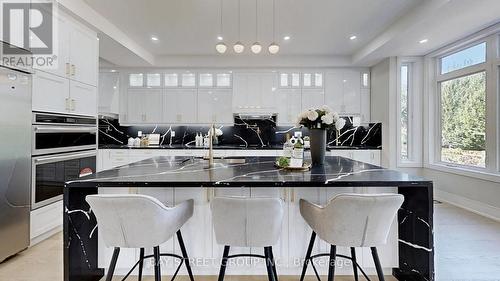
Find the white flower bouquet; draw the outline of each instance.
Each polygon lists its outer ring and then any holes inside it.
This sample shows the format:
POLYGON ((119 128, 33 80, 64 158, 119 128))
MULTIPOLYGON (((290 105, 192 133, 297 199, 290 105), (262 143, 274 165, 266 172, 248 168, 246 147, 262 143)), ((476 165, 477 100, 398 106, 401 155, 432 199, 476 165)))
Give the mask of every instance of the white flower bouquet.
POLYGON ((216 137, 222 136, 223 135, 223 131, 219 128, 215 128, 210 128, 207 133, 209 135, 216 137), (215 133, 214 135, 213 131, 215 129, 215 133))
POLYGON ((325 105, 318 109, 309 109, 299 114, 297 120, 296 127, 304 126, 310 129, 325 129, 334 128, 337 130, 341 130, 344 126, 346 122, 345 119, 340 117, 338 113, 334 112, 326 105, 325 105))

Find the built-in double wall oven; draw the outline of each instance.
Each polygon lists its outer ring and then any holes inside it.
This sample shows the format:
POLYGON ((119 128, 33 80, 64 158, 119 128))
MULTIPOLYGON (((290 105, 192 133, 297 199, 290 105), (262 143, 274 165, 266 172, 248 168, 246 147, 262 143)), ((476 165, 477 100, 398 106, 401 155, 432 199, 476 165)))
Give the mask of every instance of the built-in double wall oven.
POLYGON ((96 118, 58 114, 54 114, 34 112, 32 123, 32 175, 31 208, 36 209, 50 204, 62 199, 64 183, 95 172, 96 171, 97 127, 97 122, 96 118))

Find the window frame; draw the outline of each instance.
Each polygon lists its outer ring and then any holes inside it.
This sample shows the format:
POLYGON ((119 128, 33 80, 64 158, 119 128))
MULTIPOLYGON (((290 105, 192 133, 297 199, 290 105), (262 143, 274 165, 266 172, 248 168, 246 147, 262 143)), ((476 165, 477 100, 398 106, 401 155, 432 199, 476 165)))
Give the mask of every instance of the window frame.
POLYGON ((423 161, 423 116, 423 74, 422 76, 424 60, 420 57, 397 57, 397 78, 396 101, 396 116, 397 120, 396 129, 396 161, 397 167, 407 168, 416 167, 422 167, 423 161), (407 159, 402 158, 401 149, 401 128, 400 124, 401 116, 401 67, 404 65, 408 66, 408 129, 407 131, 408 145, 407 151, 408 155, 407 159))
POLYGON ((413 78, 413 66, 411 62, 403 61, 398 66, 398 86, 397 107, 398 133, 397 146, 398 163, 411 163, 414 158, 414 150, 412 146, 411 136, 413 136, 412 131, 413 127, 412 123, 413 117, 413 110, 412 106, 413 104, 412 99, 413 95, 413 91, 412 87, 414 83, 413 78), (402 69, 405 65, 407 68, 407 158, 403 158, 402 151, 402 139, 401 141, 402 134, 401 121, 402 117, 401 113, 402 79, 402 69))
POLYGON ((425 56, 424 83, 426 94, 424 98, 426 103, 424 121, 429 130, 423 134, 426 142, 424 149, 424 163, 423 167, 436 170, 500 183, 500 68, 500 23, 492 26, 433 52, 425 56), (441 144, 440 89, 440 82, 476 73, 486 71, 486 161, 485 168, 445 162, 441 161, 441 144), (486 41, 486 62, 447 73, 441 74, 441 58, 468 48, 486 41))

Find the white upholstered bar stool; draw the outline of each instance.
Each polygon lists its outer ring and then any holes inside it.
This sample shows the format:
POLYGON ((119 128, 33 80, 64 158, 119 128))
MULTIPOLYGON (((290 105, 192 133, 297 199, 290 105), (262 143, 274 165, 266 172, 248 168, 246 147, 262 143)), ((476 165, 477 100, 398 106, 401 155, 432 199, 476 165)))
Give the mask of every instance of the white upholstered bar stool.
POLYGON ((187 200, 169 209, 158 200, 150 196, 133 194, 111 194, 107 195, 90 195, 85 197, 96 217, 99 230, 107 247, 114 247, 114 251, 106 278, 107 281, 112 279, 119 253, 121 248, 140 248, 140 259, 124 278, 125 280, 139 264, 139 280, 141 280, 144 259, 154 258, 155 281, 161 281, 160 256, 167 256, 177 258, 181 261, 174 274, 173 280, 184 262, 191 281, 194 280, 180 229, 193 214, 194 205, 193 200, 187 200), (164 253, 160 254, 159 246, 170 239, 176 233, 183 256, 164 253), (153 248, 154 255, 144 256, 144 248, 153 248))
MULTIPOLYGON (((365 273, 356 262, 355 247, 370 247, 379 280, 384 280, 382 269, 376 247, 386 243, 391 226, 396 215, 404 200, 404 196, 397 194, 339 194, 329 201, 326 206, 318 206, 302 199, 300 201, 300 213, 312 229, 311 239, 307 251, 300 280, 303 281, 309 261, 321 256, 329 256, 328 281, 334 281, 335 261, 337 256, 352 260, 354 275, 356 281, 358 280, 358 266, 365 277, 369 280, 365 273), (329 254, 322 254, 311 256, 316 234, 323 240, 331 245, 329 254), (336 255, 336 246, 351 247, 351 257, 336 255)), ((319 280, 319 276, 312 262, 313 268, 319 280)))
POLYGON ((265 259, 268 276, 269 281, 277 281, 278 279, 272 247, 279 240, 283 218, 283 201, 278 198, 246 198, 224 197, 215 197, 211 204, 214 229, 217 243, 224 246, 224 249, 218 281, 223 281, 226 267, 228 259, 239 257, 255 257, 265 259), (264 247, 264 255, 246 254, 241 254, 229 255, 230 246, 237 247, 264 247))

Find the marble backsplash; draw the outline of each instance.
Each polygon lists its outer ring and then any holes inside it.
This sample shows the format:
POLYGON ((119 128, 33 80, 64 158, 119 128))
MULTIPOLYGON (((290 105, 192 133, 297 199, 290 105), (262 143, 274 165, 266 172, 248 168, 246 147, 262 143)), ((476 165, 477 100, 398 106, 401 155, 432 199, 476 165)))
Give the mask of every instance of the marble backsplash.
MULTIPOLYGON (((197 133, 207 134, 209 126, 140 126, 120 126, 117 119, 99 118, 99 146, 110 145, 126 145, 129 137, 136 137, 138 132, 141 131, 145 134, 154 133, 161 134, 160 145, 194 145, 194 140, 197 133), (175 131, 175 135, 171 134, 175 131)), ((219 145, 250 147, 265 147, 282 146, 288 132, 291 136, 295 131, 302 131, 303 136, 309 135, 308 129, 304 128, 298 129, 291 126, 277 126, 273 119, 265 120, 248 120, 236 119, 234 125, 230 126, 215 126, 223 131, 223 135, 219 137, 219 145)), ((328 142, 330 146, 343 146, 377 148, 381 148, 382 140, 382 127, 381 123, 374 123, 364 124, 357 126, 352 126, 352 119, 348 117, 344 117, 347 121, 338 138, 335 130, 330 130, 327 134, 328 142)))

